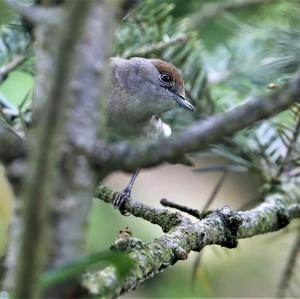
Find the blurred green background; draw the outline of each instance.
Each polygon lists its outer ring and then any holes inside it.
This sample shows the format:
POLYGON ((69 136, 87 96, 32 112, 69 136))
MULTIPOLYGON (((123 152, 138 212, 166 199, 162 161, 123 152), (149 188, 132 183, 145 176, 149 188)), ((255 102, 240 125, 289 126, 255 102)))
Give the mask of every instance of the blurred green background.
MULTIPOLYGON (((170 298, 211 297, 272 297, 276 290, 294 235, 295 222, 288 230, 240 241, 236 249, 230 250, 214 246, 204 249, 193 282, 192 273, 195 262, 199 257, 198 253, 191 254, 188 261, 178 263, 173 267, 149 280, 124 298, 166 297, 170 298)), ((166 198, 201 210, 220 177, 220 173, 196 174, 190 168, 178 165, 165 165, 154 169, 142 171, 137 180, 132 197, 158 207, 160 198, 166 198)), ((215 51, 221 46, 226 48, 228 41, 235 37, 239 32, 242 24, 252 30, 257 26, 269 24, 283 27, 290 21, 294 20, 293 9, 295 1, 275 1, 276 5, 265 5, 234 10, 204 24, 194 28, 206 51, 211 52, 215 51)), ((87 253, 97 252, 107 249, 114 241, 119 230, 128 227, 132 229, 134 235, 148 243, 162 234, 159 228, 139 219, 121 216, 117 210, 101 202, 94 200, 88 226, 87 239, 87 253)), ((214 202, 212 207, 221 207, 227 205, 236 210, 257 196, 260 183, 258 178, 247 173, 229 174, 225 183, 214 202)), ((0 92, 15 105, 19 104, 34 87, 34 78, 26 72, 14 71, 0 87, 0 92)), ((176 8, 171 12, 175 19, 179 21, 201 11, 201 7, 208 3, 224 1, 178 0, 156 1, 174 3, 176 8)), ((116 190, 122 190, 128 182, 129 175, 115 173, 106 179, 105 184, 116 190)), ((219 158, 194 156, 194 160, 197 167, 223 164, 228 162, 219 158)), ((6 226, 11 212, 9 199, 0 192, 0 214, 6 223, 1 225, 6 226)), ((0 249, 4 249, 6 231, 0 230, 0 249)), ((0 190, 5 184, 3 178, 0 178, 0 190)))

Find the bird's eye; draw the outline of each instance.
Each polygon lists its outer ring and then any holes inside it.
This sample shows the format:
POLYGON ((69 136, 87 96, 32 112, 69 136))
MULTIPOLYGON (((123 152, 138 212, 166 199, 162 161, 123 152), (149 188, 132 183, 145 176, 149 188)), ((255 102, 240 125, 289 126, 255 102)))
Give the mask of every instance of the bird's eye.
POLYGON ((161 75, 160 73, 160 79, 163 81, 168 83, 172 81, 172 79, 170 75, 166 73, 162 73, 161 75))

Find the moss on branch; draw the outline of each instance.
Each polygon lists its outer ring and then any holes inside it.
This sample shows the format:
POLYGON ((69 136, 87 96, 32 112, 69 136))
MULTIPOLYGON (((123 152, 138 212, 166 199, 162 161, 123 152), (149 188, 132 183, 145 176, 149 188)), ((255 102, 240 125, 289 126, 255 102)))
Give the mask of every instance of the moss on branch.
MULTIPOLYGON (((300 216, 299 210, 300 200, 299 192, 290 185, 284 185, 279 193, 270 195, 257 207, 248 211, 234 211, 227 207, 207 213, 202 219, 193 223, 189 218, 179 213, 174 213, 166 209, 156 209, 135 200, 127 200, 124 207, 129 213, 161 226, 166 233, 149 244, 145 244, 141 241, 131 236, 123 240, 117 240, 123 245, 113 247, 125 252, 135 261, 135 265, 131 271, 124 279, 120 280, 112 266, 103 270, 85 275, 83 285, 95 294, 104 295, 108 298, 113 298, 136 287, 140 283, 174 264, 179 260, 186 260, 190 251, 199 251, 208 245, 216 244, 229 248, 236 247, 239 239, 279 230, 287 225, 291 220, 300 216)), ((112 203, 116 193, 104 186, 99 186, 95 196, 108 203, 112 203)))

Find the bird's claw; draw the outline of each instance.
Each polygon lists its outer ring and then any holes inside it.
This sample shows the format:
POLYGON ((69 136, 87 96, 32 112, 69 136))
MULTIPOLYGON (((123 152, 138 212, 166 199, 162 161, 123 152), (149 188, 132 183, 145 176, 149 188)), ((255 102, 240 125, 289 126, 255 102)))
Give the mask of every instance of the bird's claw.
POLYGON ((119 209, 122 214, 125 215, 129 215, 129 213, 124 210, 124 205, 126 201, 127 200, 131 198, 130 195, 130 191, 129 191, 125 189, 123 192, 119 193, 117 193, 113 201, 113 204, 115 208, 119 209))

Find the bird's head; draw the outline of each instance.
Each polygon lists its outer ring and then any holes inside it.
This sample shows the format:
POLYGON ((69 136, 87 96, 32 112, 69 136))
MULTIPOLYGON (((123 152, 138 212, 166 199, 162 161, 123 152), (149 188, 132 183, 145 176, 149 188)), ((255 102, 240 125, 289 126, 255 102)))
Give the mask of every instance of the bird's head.
POLYGON ((127 69, 126 85, 136 110, 139 111, 149 112, 149 114, 157 114, 165 112, 179 105, 187 110, 194 111, 195 109, 191 103, 185 98, 184 82, 179 70, 173 65, 162 60, 158 59, 132 58, 128 60, 127 69))
POLYGON ((196 109, 193 106, 186 98, 184 86, 184 82, 181 74, 177 68, 173 65, 162 60, 158 59, 150 59, 149 61, 156 69, 158 73, 156 75, 156 83, 161 87, 160 92, 163 96, 164 99, 173 101, 182 107, 188 110, 193 111, 196 109))

